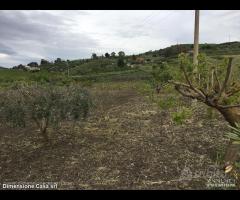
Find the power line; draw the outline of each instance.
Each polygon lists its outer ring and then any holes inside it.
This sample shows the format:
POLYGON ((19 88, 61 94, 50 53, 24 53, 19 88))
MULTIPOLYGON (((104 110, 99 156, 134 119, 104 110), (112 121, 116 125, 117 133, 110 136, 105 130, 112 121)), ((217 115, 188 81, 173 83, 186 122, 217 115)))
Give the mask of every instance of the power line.
MULTIPOLYGON (((154 16, 155 10, 153 11, 143 19, 142 24, 143 25, 144 24, 150 19, 154 16)), ((106 13, 102 14, 105 15, 106 15, 106 13)), ((141 28, 141 27, 140 26, 140 28, 141 28)), ((120 46, 121 46, 121 45, 120 44, 120 46)))
MULTIPOLYGON (((148 21, 148 25, 152 24, 150 23, 149 22, 153 19, 151 18, 155 17, 160 14, 158 9, 156 14, 155 10, 156 11, 155 9, 154 11, 144 18, 142 22, 140 22, 142 23, 138 25, 138 28, 134 29, 136 30, 134 31, 139 30, 144 27, 144 26, 148 21)), ((158 24, 167 18, 171 15, 177 14, 174 12, 170 11, 170 13, 169 13, 165 16, 159 20, 158 19, 158 24)), ((121 49, 125 49, 124 48, 131 38, 129 38, 124 42, 120 43, 121 49)), ((128 30, 131 31, 131 29, 128 30)))
MULTIPOLYGON (((142 22, 140 23, 142 24, 136 25, 139 27, 134 30, 137 30, 143 27, 148 21, 152 19, 155 14, 156 16, 155 10, 150 13, 152 14, 150 14, 144 18, 142 22)), ((130 39, 126 39, 128 40, 124 42, 123 40, 122 44, 121 42, 119 46, 122 46, 122 50, 123 48, 130 39)), ((128 30, 131 31, 131 28, 128 30)))
MULTIPOLYGON (((170 16, 171 15, 176 14, 172 12, 170 12, 170 13, 159 20, 158 19, 158 23, 164 20, 170 16)), ((143 28, 144 24, 146 24, 146 22, 151 20, 152 19, 154 15, 153 14, 150 18, 143 23, 142 24, 138 29, 141 28, 143 28)), ((127 41, 128 43, 130 39, 126 39, 128 40, 126 41, 121 45, 122 47, 123 49, 127 43, 127 41)), ((155 17, 159 14, 161 13, 156 13, 157 15, 155 17)), ((148 23, 149 26, 151 23, 148 23)))
MULTIPOLYGON (((149 21, 151 20, 149 19, 152 19, 154 15, 154 13, 151 14, 151 15, 145 18, 145 20, 143 20, 143 23, 139 24, 137 29, 135 29, 135 31, 140 29, 149 21)), ((126 44, 130 39, 128 39, 124 42, 121 42, 123 43, 119 46, 122 46, 123 49, 126 44)))

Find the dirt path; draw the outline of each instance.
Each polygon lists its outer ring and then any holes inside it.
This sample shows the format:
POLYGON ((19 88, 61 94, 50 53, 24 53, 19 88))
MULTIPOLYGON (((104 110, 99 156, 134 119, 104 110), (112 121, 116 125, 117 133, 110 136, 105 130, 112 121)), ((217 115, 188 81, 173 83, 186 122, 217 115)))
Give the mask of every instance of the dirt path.
POLYGON ((63 128, 60 133, 53 135, 55 143, 51 146, 44 146, 39 140, 38 134, 31 129, 27 130, 5 129, 1 128, 0 152, 0 180, 6 182, 18 181, 29 182, 58 182, 59 189, 205 189, 209 177, 207 173, 211 166, 211 170, 216 170, 217 153, 225 143, 222 137, 226 125, 221 118, 210 121, 204 121, 204 110, 200 112, 203 108, 193 104, 194 116, 186 125, 180 126, 174 125, 167 111, 162 111, 154 105, 149 103, 143 96, 132 90, 112 91, 111 95, 103 101, 102 107, 98 109, 97 113, 91 116, 83 128, 76 128, 74 136, 70 135, 68 127, 63 128), (190 169, 192 176, 188 173, 190 169))

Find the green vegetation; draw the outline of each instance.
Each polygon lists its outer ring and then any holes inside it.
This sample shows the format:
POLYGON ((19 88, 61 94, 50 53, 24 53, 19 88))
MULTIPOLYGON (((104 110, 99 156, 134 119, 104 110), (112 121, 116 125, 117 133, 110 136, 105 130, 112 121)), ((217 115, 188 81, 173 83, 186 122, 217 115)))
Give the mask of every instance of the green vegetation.
POLYGON ((5 87, 10 86, 19 82, 25 82, 30 83, 37 82, 43 84, 65 85, 69 85, 72 80, 72 78, 65 75, 59 72, 49 72, 45 70, 42 70, 38 72, 33 73, 25 71, 19 70, 6 69, 8 70, 4 70, 0 71, 0 87, 5 87))
POLYGON ((172 116, 173 121, 177 124, 179 125, 184 123, 186 119, 190 118, 192 115, 192 110, 190 108, 182 107, 184 108, 180 108, 180 110, 176 112, 174 112, 171 114, 172 116))
POLYGON ((176 102, 176 98, 172 96, 169 96, 165 98, 160 98, 157 102, 159 107, 162 109, 169 109, 174 107, 174 105, 175 107, 177 103, 176 102))
MULTIPOLYGON (((214 56, 216 59, 217 57, 221 58, 221 56, 228 55, 239 55, 240 53, 240 42, 227 42, 229 43, 213 44, 200 44, 199 47, 200 52, 207 54, 209 56, 214 56)), ((180 44, 176 45, 173 45, 169 47, 162 49, 154 51, 150 51, 143 54, 145 56, 155 59, 159 57, 164 58, 175 58, 181 53, 188 53, 191 55, 192 55, 193 45, 191 44, 180 44)))
MULTIPOLYGON (((99 157, 93 155, 93 159, 87 163, 91 168, 92 160, 98 159, 99 163, 104 163, 103 152, 111 153, 111 149, 107 152, 105 147, 113 146, 115 156, 119 142, 129 142, 128 146, 124 146, 122 157, 129 156, 124 150, 130 148, 144 158, 145 154, 139 154, 139 149, 153 148, 150 155, 156 149, 158 159, 167 145, 176 145, 176 151, 185 152, 185 148, 190 148, 188 152, 194 152, 193 157, 199 152, 210 149, 213 153, 208 155, 217 157, 217 163, 224 159, 223 155, 225 140, 220 129, 225 126, 224 119, 217 124, 212 125, 218 121, 218 113, 213 111, 232 104, 236 104, 240 100, 239 87, 240 68, 239 43, 227 43, 223 44, 200 44, 199 66, 192 66, 191 44, 176 45, 156 51, 151 51, 138 55, 127 55, 123 52, 107 52, 99 57, 95 52, 90 59, 66 60, 59 58, 52 62, 42 59, 39 65, 34 62, 29 64, 40 67, 40 71, 33 72, 25 70, 21 67, 13 69, 0 69, 0 127, 4 130, 16 130, 18 126, 25 130, 30 127, 34 133, 40 133, 45 140, 50 142, 51 134, 60 132, 69 136, 65 150, 74 149, 71 145, 76 145, 76 149, 82 152, 88 160, 96 145, 102 146, 97 150, 99 157), (230 64, 232 64, 231 82, 228 82, 224 95, 219 93, 226 77, 226 72, 230 64), (77 143, 74 143, 69 126, 75 127, 74 131, 80 133, 85 132, 78 139, 77 143), (185 133, 185 122, 189 126, 189 130, 194 130, 200 134, 185 133), (204 104, 195 104, 191 98, 207 103, 211 106, 206 108, 204 104), (222 142, 215 148, 210 147, 216 140, 222 142), (228 55, 235 55, 233 61, 229 63, 228 55), (202 108, 207 115, 206 119, 202 119, 202 108), (145 141, 147 148, 141 148, 145 141), (197 139, 188 139, 197 135, 197 139), (200 138, 203 131, 204 139, 200 138), (188 147, 183 146, 189 141, 188 147), (86 126, 80 127, 83 122, 86 126), (221 149, 221 155, 217 152, 221 149), (213 142, 209 140, 212 136, 213 142), (93 114, 88 118, 89 113, 93 114)), ((239 127, 233 126, 227 136, 235 144, 239 144, 239 127)), ((175 152, 176 156, 175 161, 184 160, 175 152)), ((59 134, 59 145, 64 138, 59 134)), ((156 165, 162 162, 156 162, 152 168, 157 169, 156 165)), ((74 156, 83 154, 74 152, 74 156)), ((210 159, 206 159, 208 163, 212 163, 210 159)), ((136 161, 143 160, 142 157, 136 161)), ((224 108, 223 113, 228 109, 224 108)), ((184 156, 191 156, 183 153, 184 156)))
POLYGON ((172 79, 172 77, 169 71, 169 67, 168 67, 167 63, 164 62, 159 65, 153 65, 152 70, 153 82, 154 86, 156 89, 157 93, 160 93, 160 91, 163 85, 167 83, 168 81, 172 79))
MULTIPOLYGON (((240 126, 237 122, 235 126, 229 126, 230 130, 230 131, 225 134, 226 138, 230 139, 231 140, 233 145, 236 145, 240 147, 240 126)), ((236 160, 233 164, 235 167, 236 168, 239 170, 240 170, 240 162, 236 160)), ((237 178, 238 179, 239 174, 237 173, 236 172, 237 178)), ((240 149, 239 147, 238 150, 239 151, 238 154, 240 152, 239 148, 240 149)), ((231 167, 230 170, 232 169, 231 167)))
POLYGON ((56 86, 51 85, 45 86, 41 86, 37 84, 33 85, 24 84, 20 84, 7 89, 7 88, 1 91, 0 108, 0 116, 1 124, 4 124, 8 126, 19 127, 17 126, 24 127, 33 123, 35 123, 44 139, 47 141, 50 140, 47 131, 48 126, 57 128, 60 124, 61 121, 67 121, 74 122, 86 119, 90 109, 91 105, 91 100, 88 91, 87 91, 76 85, 68 87, 56 86))
POLYGON ((240 145, 240 125, 238 124, 237 123, 235 127, 231 126, 229 126, 231 130, 230 132, 226 133, 226 137, 231 139, 233 140, 233 144, 237 144, 240 145))

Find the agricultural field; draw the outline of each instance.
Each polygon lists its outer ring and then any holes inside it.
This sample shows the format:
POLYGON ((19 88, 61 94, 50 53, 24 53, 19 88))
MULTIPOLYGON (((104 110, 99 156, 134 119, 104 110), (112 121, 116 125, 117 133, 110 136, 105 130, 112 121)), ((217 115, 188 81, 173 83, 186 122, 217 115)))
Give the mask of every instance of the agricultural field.
POLYGON ((191 115, 187 118, 182 117, 180 120, 170 117, 178 112, 178 107, 169 103, 166 99, 170 98, 165 91, 158 96, 154 95, 154 98, 158 98, 158 104, 150 102, 147 83, 141 82, 123 82, 95 84, 89 87, 96 100, 96 108, 86 121, 72 129, 68 123, 63 123, 57 132, 51 131, 52 145, 45 144, 39 136, 39 131, 33 125, 28 128, 9 128, 1 127, 1 179, 10 182, 17 181, 30 182, 58 182, 60 189, 185 189, 205 189, 208 177, 183 177, 184 170, 189 169, 194 173, 207 170, 211 166, 216 169, 221 162, 221 158, 226 141, 223 136, 226 125, 222 117, 217 114, 210 121, 206 107, 181 98, 173 103, 191 108, 191 115))
POLYGON ((95 100, 95 108, 86 121, 78 123, 74 128, 68 122, 63 122, 58 130, 49 129, 51 144, 47 143, 40 137, 38 128, 33 124, 26 128, 11 128, 1 127, 1 179, 10 182, 18 181, 27 182, 59 182, 59 189, 192 189, 206 189, 206 184, 209 179, 208 175, 199 178, 197 174, 200 170, 206 173, 206 170, 217 170, 222 161, 222 157, 227 140, 223 135, 226 129, 226 122, 217 112, 210 113, 206 106, 188 100, 174 94, 174 98, 169 93, 169 88, 159 94, 151 96, 149 84, 143 81, 124 81, 120 82, 97 83, 87 87, 95 100), (184 177, 185 170, 191 170, 195 177, 184 177))
MULTIPOLYGON (((100 64, 103 71, 99 70, 96 59, 80 65, 78 61, 71 62, 76 66, 71 68, 70 76, 67 72, 67 68, 63 71, 45 69, 35 73, 16 69, 0 69, 1 106, 0 125, 0 180, 7 182, 58 182, 58 189, 222 189, 227 188, 223 186, 214 186, 216 179, 220 178, 233 181, 235 185, 226 189, 238 189, 239 185, 238 171, 239 161, 235 162, 235 173, 225 174, 223 169, 224 163, 224 155, 230 139, 224 135, 229 131, 228 123, 217 110, 190 98, 182 96, 168 80, 183 80, 178 56, 169 57, 159 56, 150 62, 138 64, 133 68, 125 67, 120 69, 117 64, 109 64, 109 60, 103 59, 100 64), (155 92, 158 85, 159 91, 155 92)), ((210 55, 203 61, 211 64, 224 62, 224 58, 230 55, 224 54, 217 57, 210 55)), ((233 63, 234 67, 233 79, 238 79, 240 62, 239 57, 235 55, 233 63)), ((140 56, 148 59, 149 53, 140 56)), ((117 63, 117 59, 112 59, 110 63, 117 63)), ((124 58, 129 61, 131 56, 124 58)))

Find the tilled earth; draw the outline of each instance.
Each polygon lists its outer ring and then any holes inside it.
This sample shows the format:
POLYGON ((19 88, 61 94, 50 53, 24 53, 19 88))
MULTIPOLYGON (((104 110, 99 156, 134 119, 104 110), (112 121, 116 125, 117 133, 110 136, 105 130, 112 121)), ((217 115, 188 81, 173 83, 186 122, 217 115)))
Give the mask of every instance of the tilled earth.
POLYGON ((216 115, 216 118, 210 120, 206 118, 206 108, 201 104, 194 102, 190 102, 194 113, 192 118, 187 120, 185 125, 175 125, 172 121, 169 110, 162 110, 132 89, 110 91, 98 91, 99 104, 88 120, 71 131, 70 125, 64 124, 58 132, 51 131, 52 145, 47 145, 42 142, 37 130, 34 126, 28 129, 0 128, 0 183, 13 182, 58 182, 58 189, 208 189, 207 184, 214 173, 209 173, 214 171, 222 175, 218 162, 227 143, 223 136, 226 129, 226 124, 220 115, 216 115))

